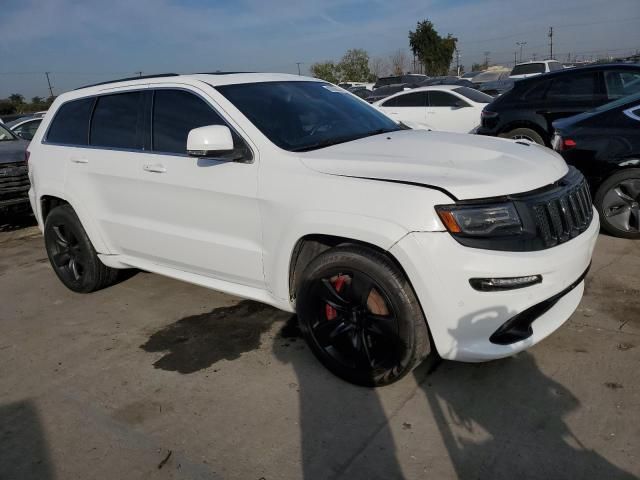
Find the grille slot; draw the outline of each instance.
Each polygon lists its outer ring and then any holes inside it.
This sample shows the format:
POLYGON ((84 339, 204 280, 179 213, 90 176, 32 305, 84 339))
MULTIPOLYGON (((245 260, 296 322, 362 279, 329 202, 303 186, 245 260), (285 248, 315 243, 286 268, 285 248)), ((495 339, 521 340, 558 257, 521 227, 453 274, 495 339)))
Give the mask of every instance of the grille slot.
POLYGON ((585 231, 591 223, 593 216, 592 204, 588 183, 583 179, 577 186, 569 190, 565 190, 558 196, 533 206, 538 231, 546 247, 548 248, 564 243, 585 231))

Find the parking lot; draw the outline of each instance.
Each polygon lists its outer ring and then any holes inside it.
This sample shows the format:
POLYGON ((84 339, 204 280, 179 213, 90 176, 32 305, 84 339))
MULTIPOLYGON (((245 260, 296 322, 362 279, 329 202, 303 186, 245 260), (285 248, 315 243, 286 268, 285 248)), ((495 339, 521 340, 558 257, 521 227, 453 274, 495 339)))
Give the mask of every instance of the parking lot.
POLYGON ((640 391, 638 387, 640 351, 640 243, 601 235, 582 304, 569 322, 544 342, 513 358, 484 364, 428 363, 397 384, 377 390, 357 388, 334 377, 318 364, 297 334, 295 317, 268 307, 148 273, 135 271, 114 287, 86 296, 71 293, 58 281, 50 267, 39 231, 23 218, 6 219, 0 235, 0 319, 0 478, 182 478, 271 479, 382 478, 633 478, 640 474, 640 391))

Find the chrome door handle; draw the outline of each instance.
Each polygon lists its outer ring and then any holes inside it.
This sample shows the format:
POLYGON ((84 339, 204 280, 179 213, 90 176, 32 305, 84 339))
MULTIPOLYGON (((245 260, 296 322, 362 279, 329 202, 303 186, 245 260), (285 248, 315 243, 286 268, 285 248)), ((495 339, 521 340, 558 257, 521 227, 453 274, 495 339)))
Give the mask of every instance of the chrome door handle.
POLYGON ((145 164, 143 167, 144 170, 148 172, 159 173, 165 173, 166 169, 163 165, 159 164, 145 164))
POLYGON ((81 164, 86 164, 88 163, 88 159, 84 158, 72 158, 70 159, 72 163, 81 164))

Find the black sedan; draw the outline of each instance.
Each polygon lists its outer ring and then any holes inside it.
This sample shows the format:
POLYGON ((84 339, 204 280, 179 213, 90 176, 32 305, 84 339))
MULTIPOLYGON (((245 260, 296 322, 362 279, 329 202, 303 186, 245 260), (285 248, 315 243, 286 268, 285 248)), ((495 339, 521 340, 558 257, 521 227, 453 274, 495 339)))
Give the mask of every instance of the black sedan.
POLYGON ((599 212, 602 226, 605 230, 613 235, 626 238, 640 238, 640 93, 607 104, 588 112, 569 118, 554 122, 555 132, 552 142, 554 149, 562 154, 567 163, 575 166, 589 179, 594 196, 594 203, 599 212))
POLYGON ((549 146, 553 132, 552 123, 556 120, 569 117, 589 110, 617 99, 640 91, 640 65, 626 64, 608 64, 561 70, 516 81, 512 89, 497 98, 483 110, 481 118, 481 125, 476 133, 515 139, 524 139, 549 146))

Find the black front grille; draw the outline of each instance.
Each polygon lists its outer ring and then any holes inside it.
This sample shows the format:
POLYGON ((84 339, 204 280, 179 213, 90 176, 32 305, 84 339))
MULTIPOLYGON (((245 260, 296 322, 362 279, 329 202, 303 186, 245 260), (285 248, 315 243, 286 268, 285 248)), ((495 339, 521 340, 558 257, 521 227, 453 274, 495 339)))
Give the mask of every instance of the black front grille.
POLYGON ((583 232, 589 227, 593 217, 592 200, 587 182, 583 177, 577 186, 570 186, 568 190, 561 192, 557 197, 548 199, 543 202, 533 206, 536 223, 542 240, 547 248, 566 242, 583 232))
POLYGON ((469 247, 502 251, 537 251, 547 249, 569 241, 587 230, 593 219, 593 207, 588 185, 583 175, 573 167, 569 167, 569 171, 565 176, 554 183, 533 191, 501 197, 478 200, 457 202, 464 205, 513 203, 521 220, 522 226, 520 231, 497 236, 493 235, 483 236, 459 234, 452 235, 458 242, 469 247))
POLYGON ((23 198, 27 197, 30 186, 27 165, 23 162, 16 162, 18 163, 0 164, 0 202, 23 198))

